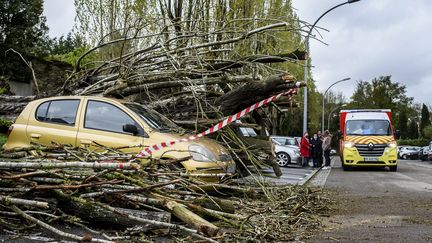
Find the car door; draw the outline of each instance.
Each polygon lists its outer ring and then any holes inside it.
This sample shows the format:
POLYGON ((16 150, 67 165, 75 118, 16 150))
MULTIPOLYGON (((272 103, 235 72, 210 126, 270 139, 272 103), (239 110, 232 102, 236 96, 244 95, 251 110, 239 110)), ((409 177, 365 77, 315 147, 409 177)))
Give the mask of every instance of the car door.
POLYGON ((30 115, 26 130, 26 134, 29 140, 36 143, 46 145, 50 145, 54 142, 60 144, 75 145, 78 127, 77 124, 77 117, 79 117, 79 109, 81 101, 80 99, 54 99, 45 101, 36 106, 30 115))
POLYGON ((131 151, 136 152, 142 150, 143 138, 144 131, 141 126, 126 109, 121 108, 116 104, 106 101, 87 99, 85 107, 83 107, 83 112, 81 116, 82 117, 77 136, 77 145, 89 145, 94 147, 93 141, 108 147, 116 147, 133 146, 136 148, 125 149, 125 151, 131 151), (138 134, 134 135, 123 130, 123 126, 127 124, 135 125, 138 129, 138 134))

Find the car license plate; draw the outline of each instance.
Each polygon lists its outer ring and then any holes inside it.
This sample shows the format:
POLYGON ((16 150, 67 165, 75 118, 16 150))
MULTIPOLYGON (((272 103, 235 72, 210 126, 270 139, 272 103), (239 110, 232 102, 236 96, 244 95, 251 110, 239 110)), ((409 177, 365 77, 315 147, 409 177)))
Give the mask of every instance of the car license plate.
POLYGON ((364 157, 365 161, 378 161, 378 157, 365 157, 365 159, 364 157))
POLYGON ((226 173, 235 173, 236 169, 236 165, 235 164, 233 165, 229 165, 226 170, 226 173))

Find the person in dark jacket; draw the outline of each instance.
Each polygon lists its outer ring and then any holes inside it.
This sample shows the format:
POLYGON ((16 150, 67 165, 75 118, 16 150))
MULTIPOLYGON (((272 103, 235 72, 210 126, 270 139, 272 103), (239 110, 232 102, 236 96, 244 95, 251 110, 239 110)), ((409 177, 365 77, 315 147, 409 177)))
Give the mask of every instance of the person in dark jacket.
POLYGON ((320 138, 319 138, 317 134, 314 134, 310 141, 312 149, 311 154, 313 162, 313 167, 319 167, 320 156, 322 158, 323 153, 322 146, 322 142, 320 138))
MULTIPOLYGON (((319 159, 318 166, 321 167, 322 167, 324 163, 323 164, 323 151, 321 151, 322 153, 319 157, 319 159)), ((321 140, 321 144, 322 143, 324 139, 323 136, 322 132, 320 131, 318 131, 317 136, 318 134, 318 138, 321 140)))
POLYGON ((300 154, 302 158, 302 166, 304 167, 309 166, 309 162, 311 155, 311 146, 310 144, 308 132, 305 132, 301 140, 300 147, 300 154))

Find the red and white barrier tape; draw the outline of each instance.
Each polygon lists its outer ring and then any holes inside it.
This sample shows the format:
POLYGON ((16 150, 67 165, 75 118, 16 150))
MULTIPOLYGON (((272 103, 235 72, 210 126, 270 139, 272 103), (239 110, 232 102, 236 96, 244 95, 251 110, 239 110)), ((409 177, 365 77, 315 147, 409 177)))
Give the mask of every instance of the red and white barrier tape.
POLYGON ((289 89, 288 91, 277 94, 270 97, 252 105, 245 109, 233 115, 231 115, 221 122, 217 124, 203 132, 185 138, 159 143, 146 148, 136 155, 137 158, 149 156, 154 152, 173 145, 177 143, 191 141, 206 136, 215 132, 221 129, 231 123, 237 120, 256 109, 273 101, 278 99, 282 96, 287 95, 291 95, 297 92, 297 88, 301 86, 301 82, 297 82, 294 88, 289 89))

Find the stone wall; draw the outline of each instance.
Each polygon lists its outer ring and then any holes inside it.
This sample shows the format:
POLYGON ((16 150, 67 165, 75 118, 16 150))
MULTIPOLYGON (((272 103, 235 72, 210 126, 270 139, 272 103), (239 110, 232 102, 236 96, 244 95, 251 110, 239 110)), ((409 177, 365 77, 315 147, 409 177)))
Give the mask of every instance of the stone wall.
MULTIPOLYGON (((32 64, 35 74, 39 88, 40 96, 52 96, 56 95, 66 79, 68 74, 69 74, 73 71, 73 67, 70 64, 58 61, 49 61, 42 59, 33 57, 29 59, 32 64)), ((23 80, 19 82, 15 81, 8 81, 12 93, 21 96, 36 95, 37 90, 32 79, 28 80, 23 80)))

